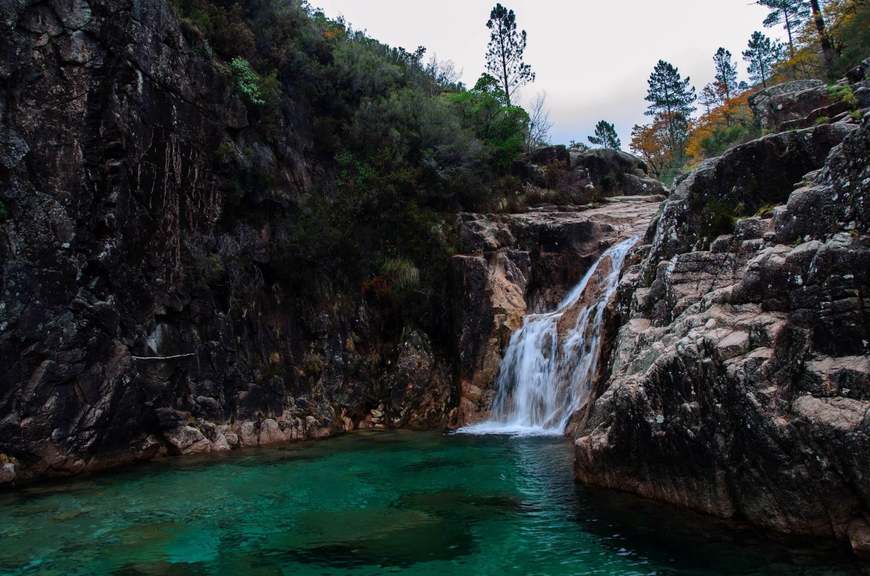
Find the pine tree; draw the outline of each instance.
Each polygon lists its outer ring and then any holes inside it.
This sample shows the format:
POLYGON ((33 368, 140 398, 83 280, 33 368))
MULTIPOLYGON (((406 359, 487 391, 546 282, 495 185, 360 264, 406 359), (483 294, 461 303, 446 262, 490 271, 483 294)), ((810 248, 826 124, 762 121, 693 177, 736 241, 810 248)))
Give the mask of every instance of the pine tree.
POLYGON ((691 86, 689 78, 682 78, 677 68, 667 62, 660 60, 655 67, 648 81, 648 93, 645 99, 649 103, 646 115, 655 117, 665 123, 673 156, 677 161, 681 158, 688 129, 688 122, 691 115, 695 110, 694 103, 696 99, 695 89, 691 86))
POLYGON ((594 136, 589 136, 588 139, 593 145, 600 146, 606 149, 612 149, 617 150, 621 148, 621 142, 616 131, 614 124, 602 120, 597 123, 594 136))
POLYGON ((720 96, 716 88, 715 84, 711 82, 702 89, 699 97, 699 101, 705 110, 705 113, 709 115, 714 108, 721 104, 720 96))
POLYGON ((772 40, 760 32, 754 32, 749 41, 747 50, 743 52, 743 58, 748 64, 748 70, 751 80, 757 84, 760 82, 766 89, 768 80, 771 76, 774 65, 780 61, 782 57, 782 47, 780 43, 772 40))
POLYGON ((715 68, 714 85, 718 93, 721 95, 723 102, 727 103, 732 97, 737 90, 738 80, 737 66, 732 57, 730 51, 720 47, 714 56, 714 64, 715 68))
POLYGON ((487 60, 486 68, 499 82, 509 104, 514 93, 520 87, 534 81, 535 75, 530 65, 526 64, 523 60, 527 42, 527 36, 526 31, 518 31, 515 13, 498 3, 492 10, 486 27, 490 30, 490 39, 486 56, 487 60))
POLYGON ((764 22, 764 26, 769 28, 774 26, 783 25, 787 31, 789 51, 790 58, 794 58, 795 54, 794 39, 795 31, 800 29, 810 16, 810 8, 806 0, 758 0, 757 3, 769 9, 770 12, 764 22))

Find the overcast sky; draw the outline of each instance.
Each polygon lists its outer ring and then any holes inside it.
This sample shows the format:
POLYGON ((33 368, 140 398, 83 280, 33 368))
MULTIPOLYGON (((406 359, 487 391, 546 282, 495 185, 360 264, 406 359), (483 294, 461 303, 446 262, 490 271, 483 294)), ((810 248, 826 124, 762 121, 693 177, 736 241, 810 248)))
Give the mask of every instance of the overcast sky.
MULTIPOLYGON (((646 81, 658 58, 672 62, 699 89, 712 79, 712 56, 720 45, 731 51, 740 66, 741 79, 745 79, 745 67, 740 56, 753 30, 761 30, 766 10, 748 0, 507 0, 504 4, 516 12, 519 27, 529 32, 526 59, 538 75, 535 83, 523 89, 519 99, 526 105, 540 92, 546 92, 552 123, 551 141, 564 144, 573 139, 585 141, 601 118, 615 123, 627 150, 632 126, 644 121, 646 81)), ((453 61, 467 86, 472 86, 484 70, 488 31, 485 24, 495 0, 311 0, 311 4, 322 9, 329 17, 343 16, 354 28, 364 30, 382 42, 412 50, 421 44, 440 59, 453 61)), ((765 31, 779 38, 779 30, 765 31)))

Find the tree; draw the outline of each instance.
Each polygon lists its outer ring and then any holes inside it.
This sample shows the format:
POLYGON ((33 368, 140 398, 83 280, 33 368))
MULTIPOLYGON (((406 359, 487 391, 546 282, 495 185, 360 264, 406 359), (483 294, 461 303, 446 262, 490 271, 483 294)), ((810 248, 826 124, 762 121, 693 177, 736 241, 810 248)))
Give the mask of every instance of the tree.
POLYGON ((747 50, 743 52, 743 58, 748 64, 748 70, 751 80, 757 84, 759 82, 767 89, 767 81, 771 77, 773 66, 781 60, 782 56, 782 47, 780 43, 772 40, 760 32, 756 31, 752 35, 749 41, 747 50))
POLYGON ((486 68, 499 82, 509 105, 511 98, 518 88, 534 81, 535 75, 530 65, 526 64, 523 60, 527 42, 527 35, 525 30, 519 32, 517 28, 515 13, 498 3, 492 10, 486 27, 490 30, 490 39, 486 56, 486 68))
POLYGON ((732 57, 730 51, 720 47, 714 55, 715 74, 714 79, 714 86, 725 102, 729 101, 736 92, 738 83, 737 76, 737 66, 732 57))
POLYGON ((783 25, 787 32, 790 58, 795 58, 794 32, 800 28, 807 20, 810 14, 810 10, 807 4, 807 0, 758 0, 758 4, 768 8, 770 12, 764 22, 765 27, 771 27, 779 25, 783 25))
POLYGON ((662 118, 654 118, 651 124, 645 125, 635 125, 632 130, 630 149, 645 160, 654 174, 661 176, 672 162, 673 158, 667 142, 668 138, 668 128, 662 118))
POLYGON ((498 80, 489 74, 483 73, 474 86, 473 91, 489 95, 495 99, 502 105, 508 105, 507 97, 500 85, 498 80))
POLYGON ((813 16, 814 23, 818 34, 827 73, 829 77, 833 76, 836 56, 833 45, 827 31, 825 22, 820 5, 819 0, 810 0, 810 4, 813 16))
POLYGON ((552 122, 550 121, 549 112, 546 107, 546 92, 542 92, 537 96, 532 105, 529 115, 529 124, 527 140, 527 150, 531 151, 533 149, 547 144, 552 126, 552 122))
POLYGON ((619 138, 614 125, 603 120, 598 122, 595 128, 594 136, 589 136, 588 139, 593 145, 600 146, 606 149, 612 149, 617 150, 621 148, 621 142, 619 138))
POLYGON ((702 89, 700 94, 699 101, 705 110, 705 114, 709 115, 714 108, 721 104, 720 95, 716 89, 715 84, 711 82, 702 89))
POLYGON ((646 115, 654 117, 664 122, 667 127, 668 144, 671 149, 674 159, 680 159, 687 132, 688 119, 695 110, 696 93, 688 77, 682 78, 677 68, 667 62, 660 60, 655 67, 648 81, 648 93, 645 99, 649 103, 646 115))

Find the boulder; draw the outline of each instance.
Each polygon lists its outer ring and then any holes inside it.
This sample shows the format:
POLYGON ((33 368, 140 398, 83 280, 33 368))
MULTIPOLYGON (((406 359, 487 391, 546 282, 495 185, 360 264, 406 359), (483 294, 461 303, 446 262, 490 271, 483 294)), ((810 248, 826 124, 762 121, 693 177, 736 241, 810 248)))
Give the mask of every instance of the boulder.
POLYGON ((211 452, 212 448, 211 442, 198 428, 191 426, 183 426, 167 434, 167 440, 177 453, 182 454, 198 454, 211 452))
POLYGON ((830 100, 826 89, 826 85, 822 80, 811 79, 809 80, 798 80, 776 85, 758 92, 750 97, 749 104, 756 118, 763 129, 775 131, 785 122, 804 118, 813 110, 829 104, 830 100))

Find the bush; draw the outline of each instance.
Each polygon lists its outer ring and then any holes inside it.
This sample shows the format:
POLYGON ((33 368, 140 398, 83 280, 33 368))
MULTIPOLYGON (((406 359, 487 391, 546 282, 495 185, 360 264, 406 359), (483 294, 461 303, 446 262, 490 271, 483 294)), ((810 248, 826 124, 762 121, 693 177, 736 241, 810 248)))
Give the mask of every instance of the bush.
POLYGON ((847 85, 841 85, 831 85, 827 87, 828 93, 832 99, 843 103, 850 107, 850 109, 858 108, 859 102, 851 87, 847 85))
POLYGON ((250 104, 257 106, 262 106, 266 104, 265 96, 264 92, 261 88, 262 81, 259 75, 254 71, 249 62, 245 58, 237 57, 230 62, 230 68, 238 90, 246 101, 250 104))

